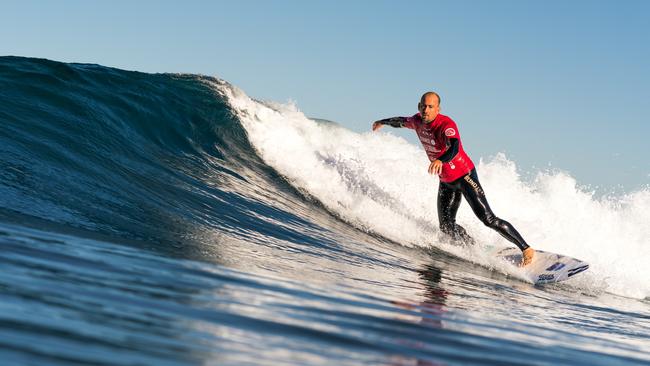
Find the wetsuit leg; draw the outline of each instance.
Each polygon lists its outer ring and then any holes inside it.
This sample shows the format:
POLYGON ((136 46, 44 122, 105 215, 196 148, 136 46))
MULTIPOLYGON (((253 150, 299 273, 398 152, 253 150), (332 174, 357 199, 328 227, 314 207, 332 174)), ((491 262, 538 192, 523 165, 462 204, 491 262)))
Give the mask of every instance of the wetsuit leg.
POLYGON ((479 182, 475 168, 470 173, 457 181, 453 182, 458 184, 463 194, 476 216, 487 226, 493 229, 505 238, 519 247, 522 251, 529 247, 519 233, 510 223, 495 216, 488 204, 485 194, 479 182))
POLYGON ((456 187, 449 186, 446 183, 440 182, 438 194, 437 205, 440 229, 444 233, 450 236, 455 240, 462 241, 469 244, 474 244, 474 240, 469 235, 464 228, 456 223, 456 216, 462 197, 462 192, 456 187))

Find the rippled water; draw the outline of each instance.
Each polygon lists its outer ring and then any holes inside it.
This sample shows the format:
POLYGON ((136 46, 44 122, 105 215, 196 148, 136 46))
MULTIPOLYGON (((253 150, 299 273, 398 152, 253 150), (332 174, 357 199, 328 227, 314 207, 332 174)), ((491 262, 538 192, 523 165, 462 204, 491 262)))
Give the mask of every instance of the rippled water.
MULTIPOLYGON (((350 141, 350 132, 325 123, 303 124, 301 114, 228 94, 237 91, 221 80, 189 75, 152 75, 122 71, 94 65, 65 64, 42 60, 0 57, 0 83, 11 86, 0 90, 0 363, 10 365, 318 365, 577 364, 600 365, 650 364, 650 304, 646 296, 645 259, 627 255, 644 244, 646 225, 632 230, 608 260, 629 260, 628 273, 602 267, 607 260, 578 246, 563 249, 581 251, 594 266, 587 273, 560 284, 536 287, 519 279, 516 269, 506 270, 481 257, 479 247, 469 251, 454 249, 438 237, 427 202, 414 202, 408 194, 426 195, 429 184, 377 152, 377 162, 354 156, 355 149, 376 149, 374 144, 402 149, 402 142, 375 136, 350 141), (315 150, 316 161, 282 160, 294 151, 305 157, 313 152, 295 148, 296 141, 315 150), (390 186, 396 177, 409 177, 409 189, 398 195, 390 186), (272 133, 283 120, 289 128, 282 131, 283 147, 272 133), (336 136, 338 151, 322 144, 336 136), (625 297, 625 289, 642 296, 625 297), (378 178, 379 165, 388 171, 378 178)), ((634 204, 598 202, 578 191, 562 196, 610 216, 633 214, 643 208, 646 192, 633 193, 634 204)), ((559 204, 514 186, 508 191, 492 191, 498 203, 501 194, 521 194, 545 208, 559 204)), ((492 170, 509 179, 509 165, 483 166, 488 186, 492 170)), ((546 181, 557 195, 566 177, 554 176, 546 181)), ((527 212, 516 218, 527 224, 527 212)), ((468 226, 474 236, 482 229, 468 226)))
POLYGON ((0 353, 11 364, 231 364, 375 364, 398 365, 423 364, 648 364, 650 306, 640 301, 605 295, 576 294, 564 286, 533 287, 441 253, 429 253, 378 243, 349 243, 343 247, 376 246, 378 265, 373 258, 328 269, 321 264, 338 260, 296 253, 289 266, 270 249, 243 251, 232 259, 236 266, 165 256, 150 250, 30 229, 14 225, 0 226, 0 264, 3 270, 0 285, 2 289, 0 353), (270 264, 280 262, 277 269, 270 264))

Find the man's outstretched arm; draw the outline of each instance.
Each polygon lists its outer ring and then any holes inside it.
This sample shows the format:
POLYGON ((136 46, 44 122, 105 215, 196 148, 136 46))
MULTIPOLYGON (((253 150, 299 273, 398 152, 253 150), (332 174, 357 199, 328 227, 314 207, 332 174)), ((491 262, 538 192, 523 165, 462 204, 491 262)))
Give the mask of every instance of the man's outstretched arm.
POLYGON ((392 127, 399 128, 404 127, 407 119, 406 117, 392 117, 390 118, 384 119, 377 121, 374 122, 372 126, 372 130, 375 131, 382 127, 384 125, 389 125, 392 127))

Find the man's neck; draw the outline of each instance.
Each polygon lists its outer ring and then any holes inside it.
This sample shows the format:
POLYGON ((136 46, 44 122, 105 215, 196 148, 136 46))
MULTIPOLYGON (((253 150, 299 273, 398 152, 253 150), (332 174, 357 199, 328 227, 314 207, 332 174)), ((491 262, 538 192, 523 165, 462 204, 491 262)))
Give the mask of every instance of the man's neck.
POLYGON ((434 122, 435 120, 439 115, 440 114, 436 114, 430 121, 425 121, 423 118, 423 122, 426 124, 430 124, 434 122))

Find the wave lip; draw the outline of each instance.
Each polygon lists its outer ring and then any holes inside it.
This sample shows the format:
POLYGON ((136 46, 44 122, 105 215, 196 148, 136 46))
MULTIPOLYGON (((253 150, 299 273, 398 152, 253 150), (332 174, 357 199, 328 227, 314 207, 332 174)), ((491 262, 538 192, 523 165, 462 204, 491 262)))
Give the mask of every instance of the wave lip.
POLYGON ((0 211, 12 221, 43 220, 113 237, 117 240, 135 240, 160 243, 164 246, 183 248, 200 232, 216 230, 228 236, 250 238, 255 230, 281 237, 300 236, 259 217, 276 215, 298 221, 299 215, 272 198, 277 192, 283 192, 291 198, 296 196, 284 182, 278 182, 275 172, 264 164, 253 151, 241 125, 232 113, 229 104, 205 86, 205 80, 225 84, 220 80, 203 76, 172 74, 147 74, 85 64, 65 64, 46 60, 2 57, 0 61, 0 82, 3 86, 0 104, 0 211))

